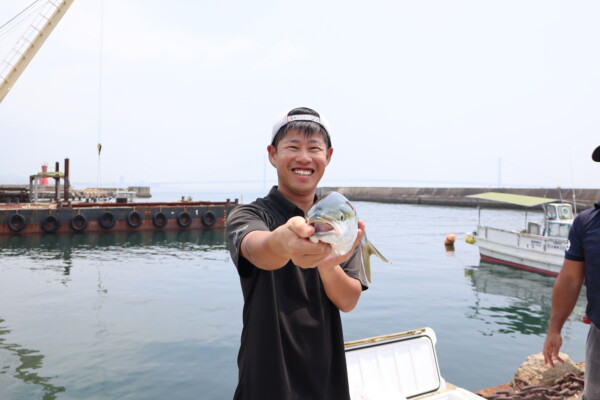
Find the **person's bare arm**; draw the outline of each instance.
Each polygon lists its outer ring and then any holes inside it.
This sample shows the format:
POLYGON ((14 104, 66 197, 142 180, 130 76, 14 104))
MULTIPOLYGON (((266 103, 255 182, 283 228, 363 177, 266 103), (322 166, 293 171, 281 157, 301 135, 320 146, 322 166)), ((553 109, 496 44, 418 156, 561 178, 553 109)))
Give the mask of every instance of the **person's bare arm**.
POLYGON ((543 347, 544 361, 554 367, 554 360, 564 362, 559 356, 559 352, 562 345, 562 339, 561 332, 564 324, 575 307, 584 279, 584 262, 568 260, 565 260, 555 283, 552 294, 552 311, 547 336, 543 347))
POLYGON ((363 234, 365 225, 363 221, 359 221, 359 233, 352 249, 349 253, 343 256, 337 256, 333 255, 321 261, 318 266, 321 279, 323 283, 325 291, 329 299, 343 312, 349 312, 354 309, 362 293, 362 285, 360 281, 352 277, 348 276, 340 265, 348 260, 356 248, 359 244, 363 234))
POLYGON ((313 243, 307 238, 314 232, 314 228, 306 223, 305 219, 301 217, 293 217, 283 225, 272 231, 255 231, 248 233, 241 243, 241 254, 254 265, 259 268, 267 270, 275 270, 284 266, 291 260, 301 268, 315 268, 317 263, 329 254, 331 250, 329 245, 324 243, 313 243))
MULTIPOLYGON (((293 217, 285 224, 272 231, 255 231, 248 233, 241 242, 241 255, 258 268, 269 270, 275 270, 283 267, 291 260, 296 265, 302 268, 313 268, 318 266, 320 275, 327 295, 330 299, 341 311, 348 312, 355 307, 362 292, 361 282, 349 276, 344 272, 340 264, 348 260, 354 249, 347 254, 342 256, 332 255, 330 245, 322 242, 314 243, 307 239, 314 232, 314 228, 306 223, 305 219, 301 217, 293 217)), ((354 246, 358 245, 365 225, 360 221, 359 226, 360 230, 354 246)))

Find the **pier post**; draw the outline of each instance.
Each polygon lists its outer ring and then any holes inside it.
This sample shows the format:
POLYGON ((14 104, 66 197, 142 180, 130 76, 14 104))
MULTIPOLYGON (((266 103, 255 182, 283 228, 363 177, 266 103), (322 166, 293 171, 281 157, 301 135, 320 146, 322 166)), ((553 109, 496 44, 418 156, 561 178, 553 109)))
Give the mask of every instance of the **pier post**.
POLYGON ((59 163, 57 162, 55 162, 55 170, 56 174, 55 179, 55 192, 54 199, 58 204, 59 198, 59 185, 60 179, 56 177, 57 175, 58 177, 59 169, 59 163))
POLYGON ((64 189, 64 201, 68 203, 69 199, 69 185, 70 187, 69 178, 69 159, 65 157, 64 166, 65 169, 64 174, 64 185, 63 183, 64 189))

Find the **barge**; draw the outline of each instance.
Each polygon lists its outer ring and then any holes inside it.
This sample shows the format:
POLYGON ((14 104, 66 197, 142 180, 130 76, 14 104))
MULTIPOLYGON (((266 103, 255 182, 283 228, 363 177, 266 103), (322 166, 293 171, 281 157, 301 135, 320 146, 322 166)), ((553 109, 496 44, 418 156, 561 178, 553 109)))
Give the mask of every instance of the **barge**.
POLYGON ((204 229, 223 228, 230 212, 238 203, 237 199, 233 202, 228 201, 222 202, 166 202, 114 203, 73 203, 65 205, 57 204, 30 203, 20 204, 0 204, 0 235, 13 234, 33 234, 63 232, 81 232, 149 230, 192 229, 204 229))
POLYGON ((104 202, 74 201, 69 199, 69 160, 65 158, 65 173, 60 172, 56 162, 56 172, 45 171, 30 176, 30 188, 26 194, 20 193, 16 202, 0 203, 0 235, 53 233, 58 232, 86 232, 152 230, 195 229, 207 229, 224 228, 228 215, 238 203, 237 198, 232 203, 228 198, 225 202, 191 201, 163 202, 129 202, 127 197, 117 198, 115 202, 104 202), (45 178, 55 179, 54 199, 50 201, 39 201, 39 181, 45 178), (64 193, 61 198, 59 189, 61 178, 64 182, 64 193))

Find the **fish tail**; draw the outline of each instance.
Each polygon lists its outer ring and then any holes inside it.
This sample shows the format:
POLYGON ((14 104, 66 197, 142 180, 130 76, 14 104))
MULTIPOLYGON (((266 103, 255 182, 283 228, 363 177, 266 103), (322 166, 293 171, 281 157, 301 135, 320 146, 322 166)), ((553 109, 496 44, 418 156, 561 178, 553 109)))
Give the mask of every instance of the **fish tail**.
POLYGON ((369 283, 371 283, 371 277, 370 256, 375 255, 383 261, 387 263, 391 263, 386 257, 382 255, 376 247, 366 238, 366 234, 363 233, 363 237, 361 241, 361 245, 362 257, 365 274, 369 283))
POLYGON ((367 256, 374 255, 376 256, 384 262, 389 263, 391 263, 386 257, 382 255, 379 251, 370 241, 366 240, 364 241, 366 242, 364 246, 365 247, 367 256))

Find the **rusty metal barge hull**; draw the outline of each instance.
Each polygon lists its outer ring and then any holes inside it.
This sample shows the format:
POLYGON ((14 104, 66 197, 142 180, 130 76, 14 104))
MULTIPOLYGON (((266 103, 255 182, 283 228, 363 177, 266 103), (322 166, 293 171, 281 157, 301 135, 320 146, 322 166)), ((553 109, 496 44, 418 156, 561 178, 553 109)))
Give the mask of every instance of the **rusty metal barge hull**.
POLYGON ((39 234, 61 232, 84 232, 195 229, 208 229, 223 228, 226 223, 227 217, 233 208, 239 203, 235 202, 198 202, 116 203, 75 203, 62 206, 56 203, 10 204, 0 204, 0 235, 29 234, 39 234))

